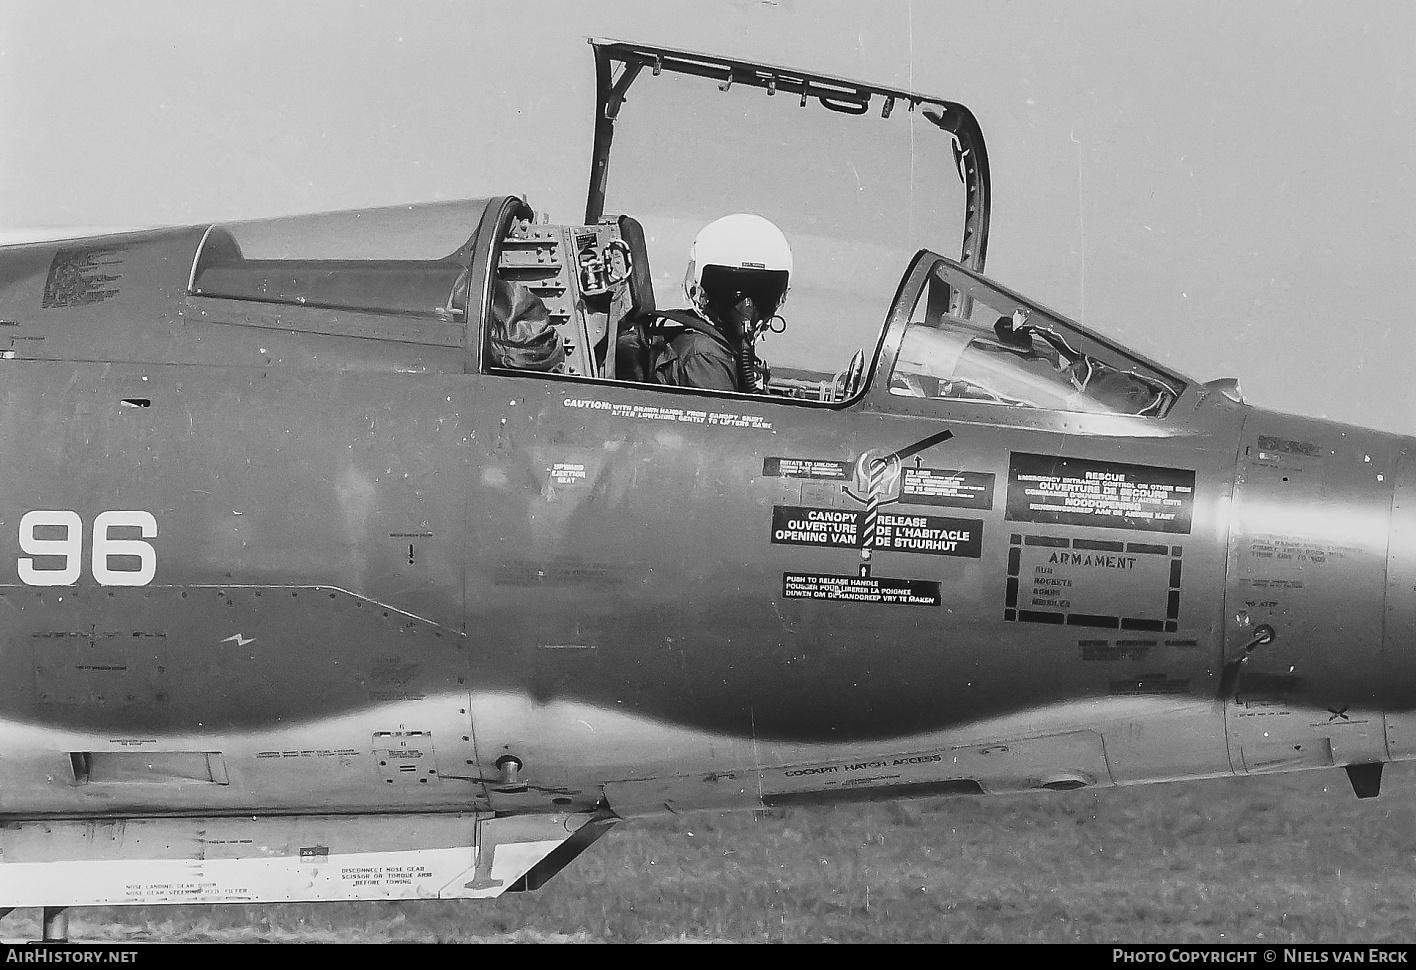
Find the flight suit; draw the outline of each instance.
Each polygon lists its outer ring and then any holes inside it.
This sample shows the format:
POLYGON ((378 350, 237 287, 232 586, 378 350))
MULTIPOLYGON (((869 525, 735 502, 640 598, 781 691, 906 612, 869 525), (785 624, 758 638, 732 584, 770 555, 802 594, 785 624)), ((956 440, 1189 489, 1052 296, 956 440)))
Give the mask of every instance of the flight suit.
POLYGON ((660 343, 656 341, 651 366, 651 376, 654 383, 667 385, 732 391, 738 389, 736 361, 725 340, 699 331, 685 329, 660 343))

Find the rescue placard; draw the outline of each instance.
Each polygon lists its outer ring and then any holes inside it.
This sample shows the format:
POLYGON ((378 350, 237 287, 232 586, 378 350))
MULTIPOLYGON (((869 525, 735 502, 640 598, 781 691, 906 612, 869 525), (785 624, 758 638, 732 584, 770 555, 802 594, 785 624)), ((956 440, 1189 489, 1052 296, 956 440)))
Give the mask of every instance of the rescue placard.
POLYGON ((932 581, 808 573, 785 573, 783 580, 783 597, 790 599, 806 599, 888 604, 938 606, 941 601, 940 584, 932 581))
POLYGON ((905 466, 902 470, 900 489, 900 501, 910 503, 966 508, 987 509, 992 508, 995 476, 988 473, 905 466))
POLYGON ((1191 528, 1196 473, 1189 470, 1013 452, 1009 472, 1006 518, 1010 520, 1189 534, 1191 528))
MULTIPOLYGON (((983 522, 979 520, 896 512, 876 512, 872 548, 879 550, 974 558, 981 557, 983 522)), ((804 545, 831 548, 862 548, 865 521, 870 514, 867 510, 789 506, 773 506, 771 541, 775 544, 804 545)))

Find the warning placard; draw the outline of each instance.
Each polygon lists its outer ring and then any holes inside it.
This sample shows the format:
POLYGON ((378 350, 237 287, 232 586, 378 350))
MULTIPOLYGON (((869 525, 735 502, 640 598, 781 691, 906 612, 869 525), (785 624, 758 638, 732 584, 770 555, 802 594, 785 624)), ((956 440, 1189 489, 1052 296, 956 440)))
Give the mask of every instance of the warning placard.
POLYGON ((937 606, 941 603, 940 583, 931 581, 807 573, 785 573, 783 580, 783 597, 787 598, 888 604, 937 606))
POLYGON ((1014 536, 1009 552, 1004 619, 1118 629, 1174 632, 1178 628, 1182 574, 1181 547, 1145 542, 1128 542, 1041 535, 1014 536))
POLYGON ((584 482, 587 477, 587 469, 585 463, 567 462, 555 462, 550 471, 550 481, 554 484, 564 486, 574 485, 584 482))
POLYGON ((859 548, 860 544, 860 510, 788 506, 774 506, 771 541, 776 544, 809 545, 832 547, 859 548))
POLYGON ((1008 520, 1118 528, 1188 534, 1191 529, 1194 499, 1195 472, 1188 470, 1014 452, 1010 464, 1006 513, 1008 520))
POLYGON ((995 475, 988 473, 905 466, 902 470, 900 500, 909 503, 968 508, 988 509, 992 507, 995 475))
POLYGON ((976 558, 981 556, 983 524, 981 520, 892 512, 877 512, 873 530, 868 529, 869 513, 863 510, 790 506, 774 506, 771 539, 774 544, 807 545, 834 548, 861 548, 867 540, 876 550, 976 558))
POLYGON ((983 524, 981 520, 960 519, 938 516, 881 512, 879 516, 874 544, 875 549, 976 558, 981 557, 983 524))
POLYGON ((847 461, 799 458, 767 457, 764 461, 763 476, 848 482, 853 479, 853 463, 847 461))

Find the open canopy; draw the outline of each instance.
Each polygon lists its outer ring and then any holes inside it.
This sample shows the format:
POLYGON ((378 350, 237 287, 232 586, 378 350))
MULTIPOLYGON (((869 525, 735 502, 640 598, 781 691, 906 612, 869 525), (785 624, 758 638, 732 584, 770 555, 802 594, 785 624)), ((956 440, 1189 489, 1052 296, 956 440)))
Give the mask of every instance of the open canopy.
POLYGON ((988 229, 989 174, 983 136, 973 115, 964 105, 911 91, 713 55, 610 41, 595 41, 598 93, 594 152, 586 214, 589 224, 608 214, 630 213, 644 225, 655 294, 660 307, 684 306, 682 284, 689 248, 697 232, 718 216, 747 211, 773 220, 787 235, 794 257, 790 294, 782 313, 787 329, 762 344, 767 359, 814 371, 837 372, 879 327, 905 266, 919 249, 958 253, 962 264, 981 271, 985 260, 988 229))
MULTIPOLYGON (((765 64, 667 48, 592 39, 596 55, 597 81, 597 110, 594 153, 585 221, 596 222, 604 213, 610 154, 618 118, 632 87, 647 67, 651 77, 674 76, 698 79, 691 91, 708 96, 712 85, 725 94, 734 87, 755 88, 805 109, 810 102, 843 116, 864 116, 876 111, 886 121, 899 108, 905 117, 915 113, 949 136, 963 192, 961 262, 975 271, 983 271, 986 254, 991 190, 987 154, 982 131, 972 112, 962 104, 910 91, 765 64)), ((784 157, 764 162, 791 173, 802 160, 784 157)), ((748 132, 707 132, 703 135, 730 141, 748 132)), ((669 137, 672 128, 661 117, 654 127, 669 137)), ((833 127, 813 117, 811 123, 835 136, 833 127)), ((678 113, 696 127, 703 115, 678 113)), ((797 122, 775 121, 778 134, 797 122)), ((675 107, 690 111, 691 105, 681 103, 675 107)), ((826 142, 842 148, 842 142, 826 142)), ((742 114, 745 129, 749 119, 742 114)))

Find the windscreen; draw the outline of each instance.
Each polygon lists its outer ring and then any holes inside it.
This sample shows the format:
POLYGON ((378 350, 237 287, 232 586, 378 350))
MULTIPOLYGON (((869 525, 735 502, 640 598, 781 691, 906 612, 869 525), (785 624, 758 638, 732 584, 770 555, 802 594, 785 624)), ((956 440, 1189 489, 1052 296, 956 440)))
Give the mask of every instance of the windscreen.
POLYGON ((871 353, 906 265, 919 248, 958 252, 963 230, 964 192, 953 157, 953 138, 902 101, 884 118, 879 99, 868 113, 854 115, 824 107, 817 99, 741 85, 722 90, 713 80, 664 72, 657 77, 645 70, 632 86, 617 118, 603 211, 636 217, 645 227, 656 302, 661 309, 687 307, 683 279, 692 240, 702 227, 723 215, 746 211, 771 219, 786 234, 794 256, 789 295, 780 311, 782 332, 766 334, 757 351, 777 375, 802 371, 827 375, 843 370, 858 347, 871 353))
POLYGON ((1063 319, 1012 294, 999 291, 941 259, 917 295, 886 385, 892 396, 941 399, 1054 410, 1156 417, 1166 414, 1184 388, 1184 382, 1063 319))

